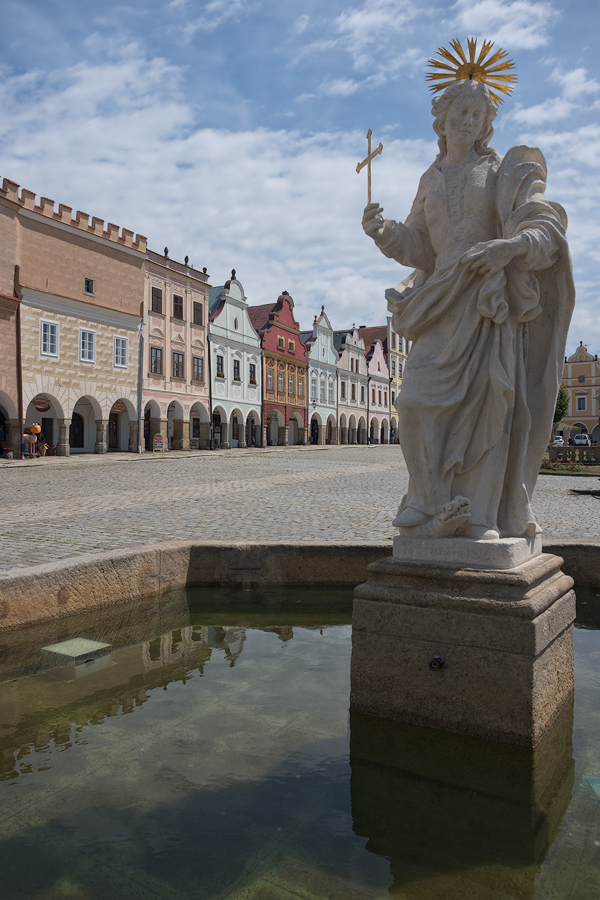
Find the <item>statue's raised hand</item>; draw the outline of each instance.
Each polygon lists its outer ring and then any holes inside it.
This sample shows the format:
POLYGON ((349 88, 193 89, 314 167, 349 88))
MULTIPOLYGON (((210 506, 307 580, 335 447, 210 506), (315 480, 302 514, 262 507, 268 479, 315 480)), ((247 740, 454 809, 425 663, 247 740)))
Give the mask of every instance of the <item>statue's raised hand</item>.
POLYGON ((383 210, 378 203, 370 203, 365 208, 362 221, 362 227, 366 234, 375 240, 383 235, 384 227, 384 220, 381 214, 383 210))

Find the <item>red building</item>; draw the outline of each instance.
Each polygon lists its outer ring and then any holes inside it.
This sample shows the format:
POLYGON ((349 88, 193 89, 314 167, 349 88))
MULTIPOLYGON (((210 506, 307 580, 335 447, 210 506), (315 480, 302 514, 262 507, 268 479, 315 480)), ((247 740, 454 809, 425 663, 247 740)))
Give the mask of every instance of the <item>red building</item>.
POLYGON ((294 301, 287 291, 283 291, 276 303, 247 308, 250 319, 260 337, 263 351, 263 446, 304 444, 306 440, 307 406, 307 367, 306 348, 300 338, 299 326, 293 315, 294 301))

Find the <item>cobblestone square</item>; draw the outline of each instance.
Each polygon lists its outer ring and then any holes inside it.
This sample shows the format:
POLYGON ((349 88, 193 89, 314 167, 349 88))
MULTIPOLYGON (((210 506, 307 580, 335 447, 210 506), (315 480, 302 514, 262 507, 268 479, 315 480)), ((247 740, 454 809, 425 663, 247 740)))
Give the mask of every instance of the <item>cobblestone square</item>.
MULTIPOLYGON (((0 571, 6 575, 11 569, 51 562, 63 558, 163 541, 196 539, 380 542, 393 537, 392 520, 409 478, 400 448, 394 445, 355 447, 312 447, 146 455, 122 454, 39 459, 27 463, 9 462, 0 465, 1 500, 0 545, 0 571)), ((598 476, 541 476, 534 497, 534 507, 547 539, 600 537, 600 499, 592 493, 600 489, 598 476)))

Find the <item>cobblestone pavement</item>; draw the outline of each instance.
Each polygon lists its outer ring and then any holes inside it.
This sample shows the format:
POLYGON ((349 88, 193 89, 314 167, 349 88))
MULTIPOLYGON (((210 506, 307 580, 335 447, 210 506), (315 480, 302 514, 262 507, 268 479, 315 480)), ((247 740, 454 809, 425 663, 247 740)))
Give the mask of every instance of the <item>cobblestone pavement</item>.
MULTIPOLYGON (((178 539, 382 541, 394 537, 391 521, 407 484, 407 472, 399 446, 376 446, 370 447, 283 448, 152 455, 121 454, 6 462, 0 465, 0 572, 7 575, 11 568, 34 565, 89 552, 95 552, 178 539)), ((540 476, 533 503, 546 538, 600 537, 600 498, 588 493, 576 494, 572 491, 599 491, 600 479, 596 476, 540 476)))

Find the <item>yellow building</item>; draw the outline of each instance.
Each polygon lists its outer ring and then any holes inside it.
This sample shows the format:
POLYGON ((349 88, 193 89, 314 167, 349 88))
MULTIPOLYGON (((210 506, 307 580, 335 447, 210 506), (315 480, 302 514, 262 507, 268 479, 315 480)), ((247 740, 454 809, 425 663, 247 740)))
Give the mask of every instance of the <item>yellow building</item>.
POLYGON ((562 381, 569 393, 569 406, 568 413, 562 420, 563 426, 567 426, 571 434, 579 432, 589 433, 593 443, 600 442, 600 362, 597 355, 591 355, 581 341, 579 346, 573 355, 565 359, 562 381))

